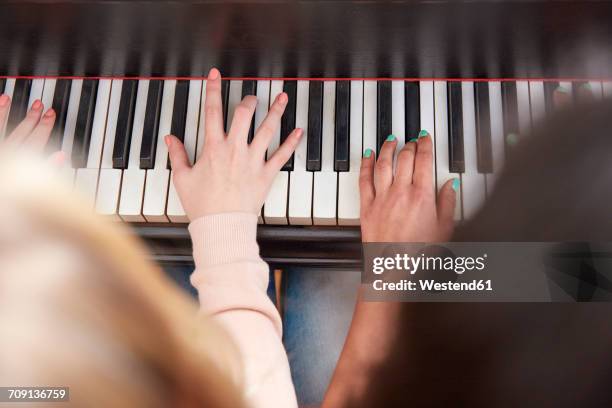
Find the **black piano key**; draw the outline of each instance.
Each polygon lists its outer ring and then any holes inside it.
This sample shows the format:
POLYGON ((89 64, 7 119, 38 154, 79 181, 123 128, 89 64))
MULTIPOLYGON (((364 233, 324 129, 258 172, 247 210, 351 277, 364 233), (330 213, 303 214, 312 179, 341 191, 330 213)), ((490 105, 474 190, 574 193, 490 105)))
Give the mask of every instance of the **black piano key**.
POLYGON ((0 78, 0 94, 4 93, 6 80, 4 78, 0 78))
POLYGON ((519 130, 518 109, 518 104, 516 84, 515 82, 502 82, 501 87, 502 98, 503 116, 504 138, 509 146, 515 144, 518 140, 520 129, 519 130))
POLYGON ((117 124, 113 149, 113 168, 120 169, 126 169, 128 165, 133 125, 135 107, 137 94, 138 80, 124 80, 122 84, 122 90, 120 100, 119 111, 117 119, 117 124))
MULTIPOLYGON (((420 89, 419 82, 415 81, 405 81, 405 142, 407 142, 411 139, 418 137, 420 130, 420 89)), ((430 133, 433 130, 429 129, 430 133)))
POLYGON ((338 172, 345 172, 349 171, 350 146, 350 81, 337 81, 336 85, 335 118, 334 170, 338 172))
POLYGON ((71 91, 72 80, 66 79, 58 79, 56 82, 52 104, 52 107, 56 114, 56 119, 49 143, 50 150, 55 151, 61 148, 66 121, 71 91))
POLYGON ((377 86, 377 152, 379 152, 382 145, 390 134, 392 133, 392 88, 391 81, 378 81, 377 86))
POLYGON ((30 91, 32 83, 32 79, 16 79, 15 85, 7 124, 6 133, 8 136, 14 129, 24 118, 27 112, 30 91))
POLYGON ((476 132, 477 154, 477 169, 479 173, 493 173, 493 168, 492 146, 491 135, 491 124, 489 98, 489 86, 488 82, 476 82, 474 85, 475 108, 476 118, 476 132))
POLYGON ((547 114, 550 114, 554 109, 554 94, 555 90, 559 87, 559 82, 554 81, 550 82, 546 81, 548 82, 544 82, 545 102, 545 109, 547 114))
POLYGON ((449 171, 455 173, 461 173, 465 172, 463 133, 462 104, 462 97, 461 82, 448 82, 447 86, 448 94, 447 101, 448 105, 449 125, 449 171))
POLYGON ((72 163, 74 168, 82 168, 86 167, 89 150, 97 94, 99 81, 97 80, 84 80, 82 87, 74 136, 72 155, 72 163))
MULTIPOLYGON (((256 95, 256 84, 257 84, 255 80, 243 80, 242 87, 242 98, 248 95, 256 95)), ((254 118, 253 116, 251 123, 248 136, 248 143, 250 144, 254 137, 254 118)))
POLYGON ((229 93, 229 89, 230 81, 226 80, 222 80, 221 87, 222 104, 223 114, 223 122, 226 133, 229 129, 229 127, 228 120, 230 120, 233 118, 228 118, 228 111, 229 93))
POLYGON ((321 171, 322 141, 323 100, 323 81, 311 81, 309 85, 309 100, 308 117, 307 140, 307 171, 321 171))
POLYGON ((163 85, 163 80, 151 80, 149 84, 142 141, 140 155, 140 169, 153 169, 155 160, 160 116, 163 85))
MULTIPOLYGON (((173 112, 171 126, 171 133, 175 136, 182 142, 184 141, 184 137, 186 122, 187 111, 189 91, 189 80, 178 80, 176 86, 173 108, 173 112)), ((168 156, 167 168, 171 170, 171 164, 170 159, 168 156)))
MULTIPOLYGON (((288 95, 288 102, 281 120, 281 124, 280 143, 282 144, 286 139, 293 129, 295 129, 296 113, 296 103, 297 81, 284 81, 283 90, 288 95)), ((288 171, 293 171, 293 165, 294 155, 292 154, 281 170, 288 171)))

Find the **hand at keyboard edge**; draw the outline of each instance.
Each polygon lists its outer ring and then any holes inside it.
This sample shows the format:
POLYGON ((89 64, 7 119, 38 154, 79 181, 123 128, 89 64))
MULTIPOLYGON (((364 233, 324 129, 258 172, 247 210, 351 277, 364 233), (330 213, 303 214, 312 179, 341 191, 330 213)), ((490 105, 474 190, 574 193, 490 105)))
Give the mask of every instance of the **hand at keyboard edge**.
POLYGON ((206 85, 206 99, 204 104, 205 126, 205 134, 204 145, 201 156, 194 166, 190 166, 184 146, 179 139, 171 135, 165 137, 173 170, 173 181, 184 209, 189 219, 193 220, 206 215, 229 212, 259 213, 274 178, 293 153, 303 133, 301 129, 294 129, 277 151, 266 161, 266 151, 279 125, 288 100, 287 94, 281 92, 270 107, 269 113, 256 133, 251 144, 247 143, 249 129, 256 105, 256 96, 246 96, 236 108, 229 132, 224 133, 221 88, 221 74, 214 67, 209 73, 206 85))
MULTIPOLYGON (((42 153, 51 135, 56 117, 55 111, 50 107, 43 115, 44 107, 40 100, 35 100, 25 117, 13 131, 0 144, 0 148, 5 149, 25 147, 38 154, 42 153)), ((0 96, 0 136, 4 133, 11 105, 11 101, 9 96, 4 94, 0 96)), ((52 162, 59 164, 63 161, 63 155, 60 151, 53 154, 50 158, 52 162)))
POLYGON ((442 242, 449 239, 454 228, 453 216, 459 180, 454 178, 446 182, 439 193, 437 209, 433 181, 433 149, 431 137, 423 132, 418 139, 407 143, 398 154, 395 175, 393 169, 393 159, 397 144, 397 139, 391 137, 385 141, 377 161, 371 151, 367 151, 362 160, 360 179, 361 219, 362 241, 367 242, 442 242))

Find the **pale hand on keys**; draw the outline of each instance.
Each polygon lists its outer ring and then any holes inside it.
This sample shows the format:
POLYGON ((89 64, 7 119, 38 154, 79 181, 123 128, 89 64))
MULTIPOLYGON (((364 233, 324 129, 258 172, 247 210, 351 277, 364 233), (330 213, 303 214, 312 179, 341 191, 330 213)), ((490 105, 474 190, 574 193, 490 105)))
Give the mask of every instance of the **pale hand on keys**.
POLYGON ((173 180, 182 204, 189 219, 193 220, 206 215, 228 212, 244 212, 258 215, 274 178, 294 151, 303 133, 301 129, 294 129, 277 151, 266 161, 266 151, 280 123, 288 98, 285 93, 281 93, 272 104, 268 114, 255 134, 252 144, 247 143, 250 125, 256 106, 256 96, 246 96, 235 109, 230 129, 227 134, 224 132, 222 99, 221 94, 221 76, 218 70, 214 68, 210 71, 206 84, 205 117, 205 134, 203 150, 200 159, 191 167, 188 156, 181 141, 172 135, 165 136, 173 171, 173 180))
MULTIPOLYGON (((28 148, 36 153, 42 153, 48 141, 54 126, 56 115, 53 109, 48 109, 43 115, 44 107, 40 100, 36 100, 28 111, 26 116, 22 121, 0 144, 3 149, 12 148, 24 147, 28 148)), ((10 109, 11 100, 6 94, 0 97, 0 134, 4 132, 10 109)), ((57 162, 62 160, 62 154, 59 152, 52 156, 53 161, 57 162)))

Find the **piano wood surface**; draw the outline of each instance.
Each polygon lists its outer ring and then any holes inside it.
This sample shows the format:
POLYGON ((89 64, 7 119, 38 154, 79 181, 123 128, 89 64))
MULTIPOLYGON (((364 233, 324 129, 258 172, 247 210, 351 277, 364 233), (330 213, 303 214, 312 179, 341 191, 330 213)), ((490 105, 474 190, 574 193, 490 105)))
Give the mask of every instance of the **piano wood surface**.
POLYGON ((612 71, 612 25, 612 1, 449 1, 445 2, 415 1, 378 2, 328 1, 275 2, 260 1, 27 1, 5 1, 0 7, 0 75, 173 76, 201 76, 214 64, 228 77, 355 77, 436 78, 609 78, 612 71))
MULTIPOLYGON (((340 228, 285 226, 271 226, 259 225, 257 233, 257 238, 261 255, 272 267, 307 266, 319 268, 342 269, 351 269, 356 270, 361 268, 361 241, 359 228, 340 228)), ((172 264, 189 264, 193 263, 191 241, 186 225, 152 224, 139 224, 133 223, 130 230, 143 240, 149 247, 153 260, 163 265, 172 264)))

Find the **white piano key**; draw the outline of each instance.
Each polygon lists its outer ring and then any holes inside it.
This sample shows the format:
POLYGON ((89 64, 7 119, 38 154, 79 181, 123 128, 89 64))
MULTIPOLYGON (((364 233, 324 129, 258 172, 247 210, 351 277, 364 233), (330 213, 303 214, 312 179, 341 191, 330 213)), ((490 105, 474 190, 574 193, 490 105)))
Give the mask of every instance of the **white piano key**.
POLYGON ((398 143, 397 151, 403 147, 405 140, 405 109, 404 86, 404 81, 395 80, 391 81, 392 111, 392 134, 396 136, 398 143))
MULTIPOLYGON (((17 81, 13 78, 7 78, 7 79, 5 83, 5 88, 3 93, 10 97, 12 101, 15 85, 15 81, 17 81)), ((7 122, 5 120, 5 123, 0 123, 0 140, 4 139, 6 131, 7 122)), ((10 109, 9 107, 9 111, 10 113, 10 109)), ((8 114, 7 117, 8 119, 8 114)))
POLYGON ((516 83, 517 91, 518 117, 520 136, 524 137, 530 133, 531 129, 531 107, 529 91, 529 82, 525 81, 517 81, 516 83))
POLYGON ((544 85, 542 81, 529 81, 529 93, 530 97, 531 109, 532 122, 534 125, 544 119, 546 115, 545 100, 545 96, 544 85))
POLYGON ((376 81, 366 80, 363 84, 363 151, 370 148, 374 154, 376 154, 377 132, 377 85, 376 81))
POLYGON ((95 201, 102 150, 111 89, 112 80, 108 79, 103 79, 99 81, 91 133, 91 137, 86 165, 86 167, 77 169, 75 183, 75 187, 79 192, 89 202, 94 205, 95 201))
POLYGON ((113 219, 119 220, 117 212, 118 207, 122 173, 122 169, 114 169, 112 160, 121 96, 123 80, 113 80, 111 88, 111 92, 107 118, 106 130, 104 140, 96 200, 96 212, 101 215, 108 216, 113 219))
POLYGON ((204 145, 205 135, 205 111, 206 89, 206 80, 203 80, 202 83, 201 95, 200 100, 201 100, 200 105, 199 123, 196 147, 195 158, 196 163, 200 156, 204 145))
POLYGON ((69 101, 61 149, 65 156, 65 161, 60 173, 63 179, 72 184, 75 176, 75 170, 72 165, 71 160, 75 130, 83 81, 82 79, 76 79, 72 81, 69 101))
MULTIPOLYGON (((184 140, 184 145, 189 158, 190 165, 193 165, 196 151, 196 146, 198 131, 202 85, 202 80, 191 80, 189 84, 189 92, 186 119, 186 124, 184 140)), ((170 184, 168 198, 167 211, 167 215, 171 222, 188 222, 189 220, 183 208, 179 198, 173 181, 171 172, 170 184)))
POLYGON ((433 168, 433 183, 434 193, 436 190, 436 156, 435 151, 436 147, 435 142, 436 133, 435 128, 435 115, 434 111, 435 107, 434 100, 434 85, 433 81, 421 81, 419 85, 420 93, 420 118, 421 122, 420 124, 421 130, 425 130, 430 134, 434 151, 433 168))
POLYGON ((12 98, 14 91, 16 79, 14 78, 7 78, 5 84, 5 88, 3 93, 7 95, 12 98))
POLYGON ((602 85, 603 97, 606 98, 612 98, 612 82, 603 82, 602 85))
MULTIPOLYGON (((269 193, 265 201, 263 213, 266 224, 276 224, 278 225, 287 224, 287 206, 289 178, 289 172, 285 171, 280 171, 274 179, 269 193)), ((283 92, 283 81, 277 80, 272 80, 270 86, 270 103, 274 103, 273 102, 279 93, 283 92)), ((280 126, 279 126, 270 144, 267 157, 270 157, 278 148, 280 144, 280 126)))
POLYGON ((42 102, 45 108, 45 109, 49 109, 53 107, 52 106, 54 96, 55 88, 57 80, 54 78, 46 78, 44 82, 44 86, 42 94, 42 102))
POLYGON ((169 220, 165 214, 169 184, 169 180, 170 172, 167 168, 168 156, 168 151, 163 137, 171 132, 171 126, 176 84, 176 80, 165 80, 164 83, 156 150, 155 163, 154 168, 146 171, 145 191, 143 205, 143 215, 148 222, 168 222, 169 220))
POLYGON ((570 97, 572 96, 573 92, 573 86, 571 82, 569 81, 560 81, 559 83, 559 87, 566 91, 570 97))
POLYGON ((144 187, 146 171, 139 168, 140 160, 140 154, 146 109, 146 105, 149 86, 149 80, 140 80, 138 86, 137 96, 134 115, 128 165, 127 169, 123 171, 119 208, 119 215, 124 221, 133 222, 144 222, 145 220, 142 214, 142 207, 144 192, 144 187))
POLYGON ((465 171, 462 175, 463 205, 463 211, 464 219, 468 220, 472 218, 481 207, 485 200, 485 178, 484 174, 478 173, 477 162, 477 150, 476 133, 475 110, 474 87, 473 82, 462 82, 462 107, 463 113, 464 147, 465 171))
POLYGON ((227 121, 227 131, 229 132, 230 127, 233 120, 235 109, 237 105, 241 102, 242 96, 242 88, 243 80, 231 80, 229 86, 228 104, 227 121))
POLYGON ((339 172, 338 179, 338 225, 359 225, 360 221, 360 205, 359 182, 359 176, 362 154, 362 145, 363 129, 362 125, 363 117, 363 81, 357 80, 351 81, 350 118, 350 141, 349 172, 339 172))
MULTIPOLYGON (((28 104, 28 109, 31 108, 35 100, 42 100, 45 79, 38 78, 32 80, 32 84, 31 86, 28 104)), ((45 110, 51 106, 44 105, 45 110)))
POLYGON ((321 171, 314 172, 313 193, 313 223, 316 225, 336 225, 336 210, 337 184, 338 176, 334 169, 334 157, 335 101, 335 89, 336 83, 332 81, 325 81, 323 91, 323 108, 322 141, 321 171))
POLYGON ((501 88, 501 82, 489 82, 489 101, 490 109, 491 131, 492 161, 493 159, 493 173, 486 174, 487 192, 487 196, 492 193, 496 180, 499 176, 504 164, 505 153, 503 115, 503 110, 501 88))
POLYGON ((593 95, 596 100, 601 100, 603 97, 603 92, 602 83, 597 81, 589 81, 588 83, 591 88, 593 95))
POLYGON ((290 183, 289 192, 289 223, 296 225, 312 225, 312 220, 311 216, 312 202, 313 172, 306 171, 308 110, 309 102, 309 82, 301 80, 297 81, 296 102, 296 127, 303 129, 303 136, 299 143, 294 155, 294 169, 290 174, 289 179, 290 183))
MULTIPOLYGON (((443 185, 452 178, 460 179, 460 173, 450 173, 450 165, 448 138, 449 134, 448 114, 447 103, 447 83, 444 81, 434 81, 435 112, 435 131, 436 169, 437 191, 439 192, 443 185)), ((460 189, 457 193, 457 197, 454 217, 455 221, 461 221, 461 203, 462 195, 460 189)))
MULTIPOLYGON (((254 124, 255 134, 256 135, 258 129, 265 118, 268 112, 270 103, 270 89, 271 81, 267 80, 261 80, 257 82, 257 88, 256 92, 257 98, 257 105, 256 107, 254 124)), ((263 214, 263 207, 259 210, 258 223, 262 225, 264 221, 263 214)))

